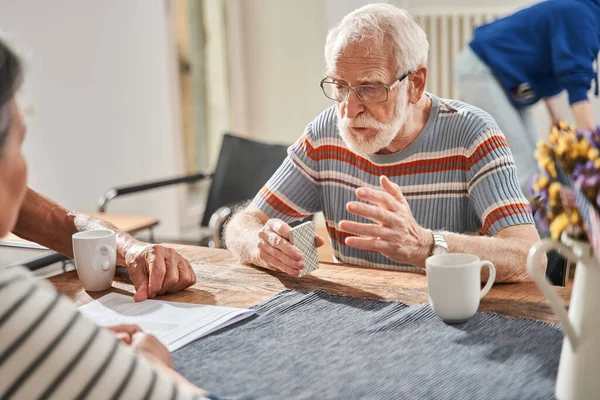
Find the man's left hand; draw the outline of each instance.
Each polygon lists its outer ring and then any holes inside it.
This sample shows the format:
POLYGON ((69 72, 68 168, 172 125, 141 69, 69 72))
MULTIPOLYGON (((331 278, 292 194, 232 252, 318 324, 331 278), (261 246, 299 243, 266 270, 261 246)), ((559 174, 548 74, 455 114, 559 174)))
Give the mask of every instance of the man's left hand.
POLYGON ((134 296, 134 301, 141 301, 154 297, 158 294, 172 293, 180 291, 196 283, 196 277, 190 262, 173 249, 162 245, 145 243, 140 242, 133 245, 129 246, 125 252, 125 263, 128 269, 130 278, 134 284, 136 292, 134 296))
POLYGON ((346 238, 345 244, 358 249, 369 251, 378 252, 399 263, 408 263, 423 267, 433 241, 431 234, 417 223, 412 215, 409 205, 403 195, 399 186, 392 182, 387 177, 382 176, 379 181, 385 192, 365 187, 357 189, 356 193, 358 198, 369 202, 375 205, 352 201, 347 204, 347 210, 351 213, 372 220, 376 224, 359 223, 345 220, 340 222, 339 226, 342 231, 358 236, 346 238))

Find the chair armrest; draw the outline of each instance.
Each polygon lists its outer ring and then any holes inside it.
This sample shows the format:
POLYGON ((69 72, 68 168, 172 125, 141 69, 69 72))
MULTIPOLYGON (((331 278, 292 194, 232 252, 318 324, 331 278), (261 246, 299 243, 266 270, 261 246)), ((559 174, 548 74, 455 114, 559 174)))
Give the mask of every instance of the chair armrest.
POLYGON ((52 253, 36 257, 28 260, 18 264, 27 268, 31 271, 35 271, 42 268, 55 263, 63 261, 69 260, 69 258, 59 253, 52 252, 52 253))
POLYGON ((97 205, 98 212, 105 212, 109 201, 117 197, 149 190, 181 183, 191 183, 208 178, 211 178, 213 175, 209 173, 196 173, 198 174, 187 175, 175 178, 155 181, 135 185, 113 188, 108 191, 97 200, 97 205))
POLYGON ((212 215, 209 222, 208 226, 211 233, 211 237, 208 246, 212 248, 221 248, 221 239, 222 229, 226 221, 232 216, 233 212, 232 207, 227 206, 223 206, 216 210, 212 215))

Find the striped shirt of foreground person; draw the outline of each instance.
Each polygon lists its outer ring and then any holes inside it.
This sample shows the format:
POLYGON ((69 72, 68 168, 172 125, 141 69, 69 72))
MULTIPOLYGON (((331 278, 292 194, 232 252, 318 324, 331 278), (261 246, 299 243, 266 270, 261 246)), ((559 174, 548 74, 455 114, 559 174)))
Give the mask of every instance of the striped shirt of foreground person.
POLYGON ((516 225, 534 223, 529 204, 518 185, 516 168, 506 140, 493 119, 484 111, 459 101, 443 99, 428 93, 432 101, 431 112, 424 128, 415 141, 405 149, 389 155, 360 155, 350 150, 338 133, 335 107, 328 108, 309 124, 304 134, 288 149, 288 156, 282 165, 254 199, 252 203, 271 218, 279 218, 287 222, 299 220, 320 211, 324 214, 336 261, 357 265, 407 271, 422 271, 413 265, 398 263, 379 253, 357 249, 346 245, 344 240, 351 235, 342 231, 337 224, 343 220, 369 223, 367 219, 350 213, 345 209, 348 202, 357 200, 355 190, 361 186, 380 189, 379 177, 384 174, 400 186, 415 219, 421 226, 428 229, 493 236, 505 228, 516 225))
POLYGON ((88 320, 79 313, 72 302, 58 293, 50 283, 37 279, 23 267, 0 267, 0 368, 0 399, 132 399, 169 399, 178 400, 215 398, 201 396, 190 391, 159 371, 131 348, 119 342, 113 334, 88 320))

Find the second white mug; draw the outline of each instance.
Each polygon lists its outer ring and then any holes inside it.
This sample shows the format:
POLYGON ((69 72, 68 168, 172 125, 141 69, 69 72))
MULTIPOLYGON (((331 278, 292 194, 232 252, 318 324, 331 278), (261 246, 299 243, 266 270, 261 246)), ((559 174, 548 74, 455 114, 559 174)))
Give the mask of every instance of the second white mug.
POLYGON ((116 237, 114 232, 109 230, 92 230, 75 233, 72 237, 73 250, 77 273, 80 281, 85 290, 90 291, 98 291, 105 290, 111 287, 114 278, 116 267, 116 237))
POLYGON ((496 272, 494 265, 488 261, 482 261, 476 256, 471 254, 447 253, 431 256, 426 261, 426 269, 428 284, 429 302, 435 314, 447 323, 458 323, 466 321, 476 313, 481 299, 485 296, 494 283, 496 272), (489 277, 485 287, 481 290, 481 268, 486 265, 489 269, 489 277))

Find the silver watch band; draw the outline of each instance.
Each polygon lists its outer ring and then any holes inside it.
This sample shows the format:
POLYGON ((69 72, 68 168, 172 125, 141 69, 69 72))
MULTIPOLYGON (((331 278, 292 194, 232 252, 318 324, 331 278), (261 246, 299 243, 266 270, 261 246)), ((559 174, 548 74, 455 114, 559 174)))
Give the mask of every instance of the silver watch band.
POLYGON ((449 249, 447 243, 444 238, 442 234, 438 231, 432 231, 432 235, 434 240, 434 244, 431 251, 430 255, 434 255, 439 254, 448 253, 449 249))

